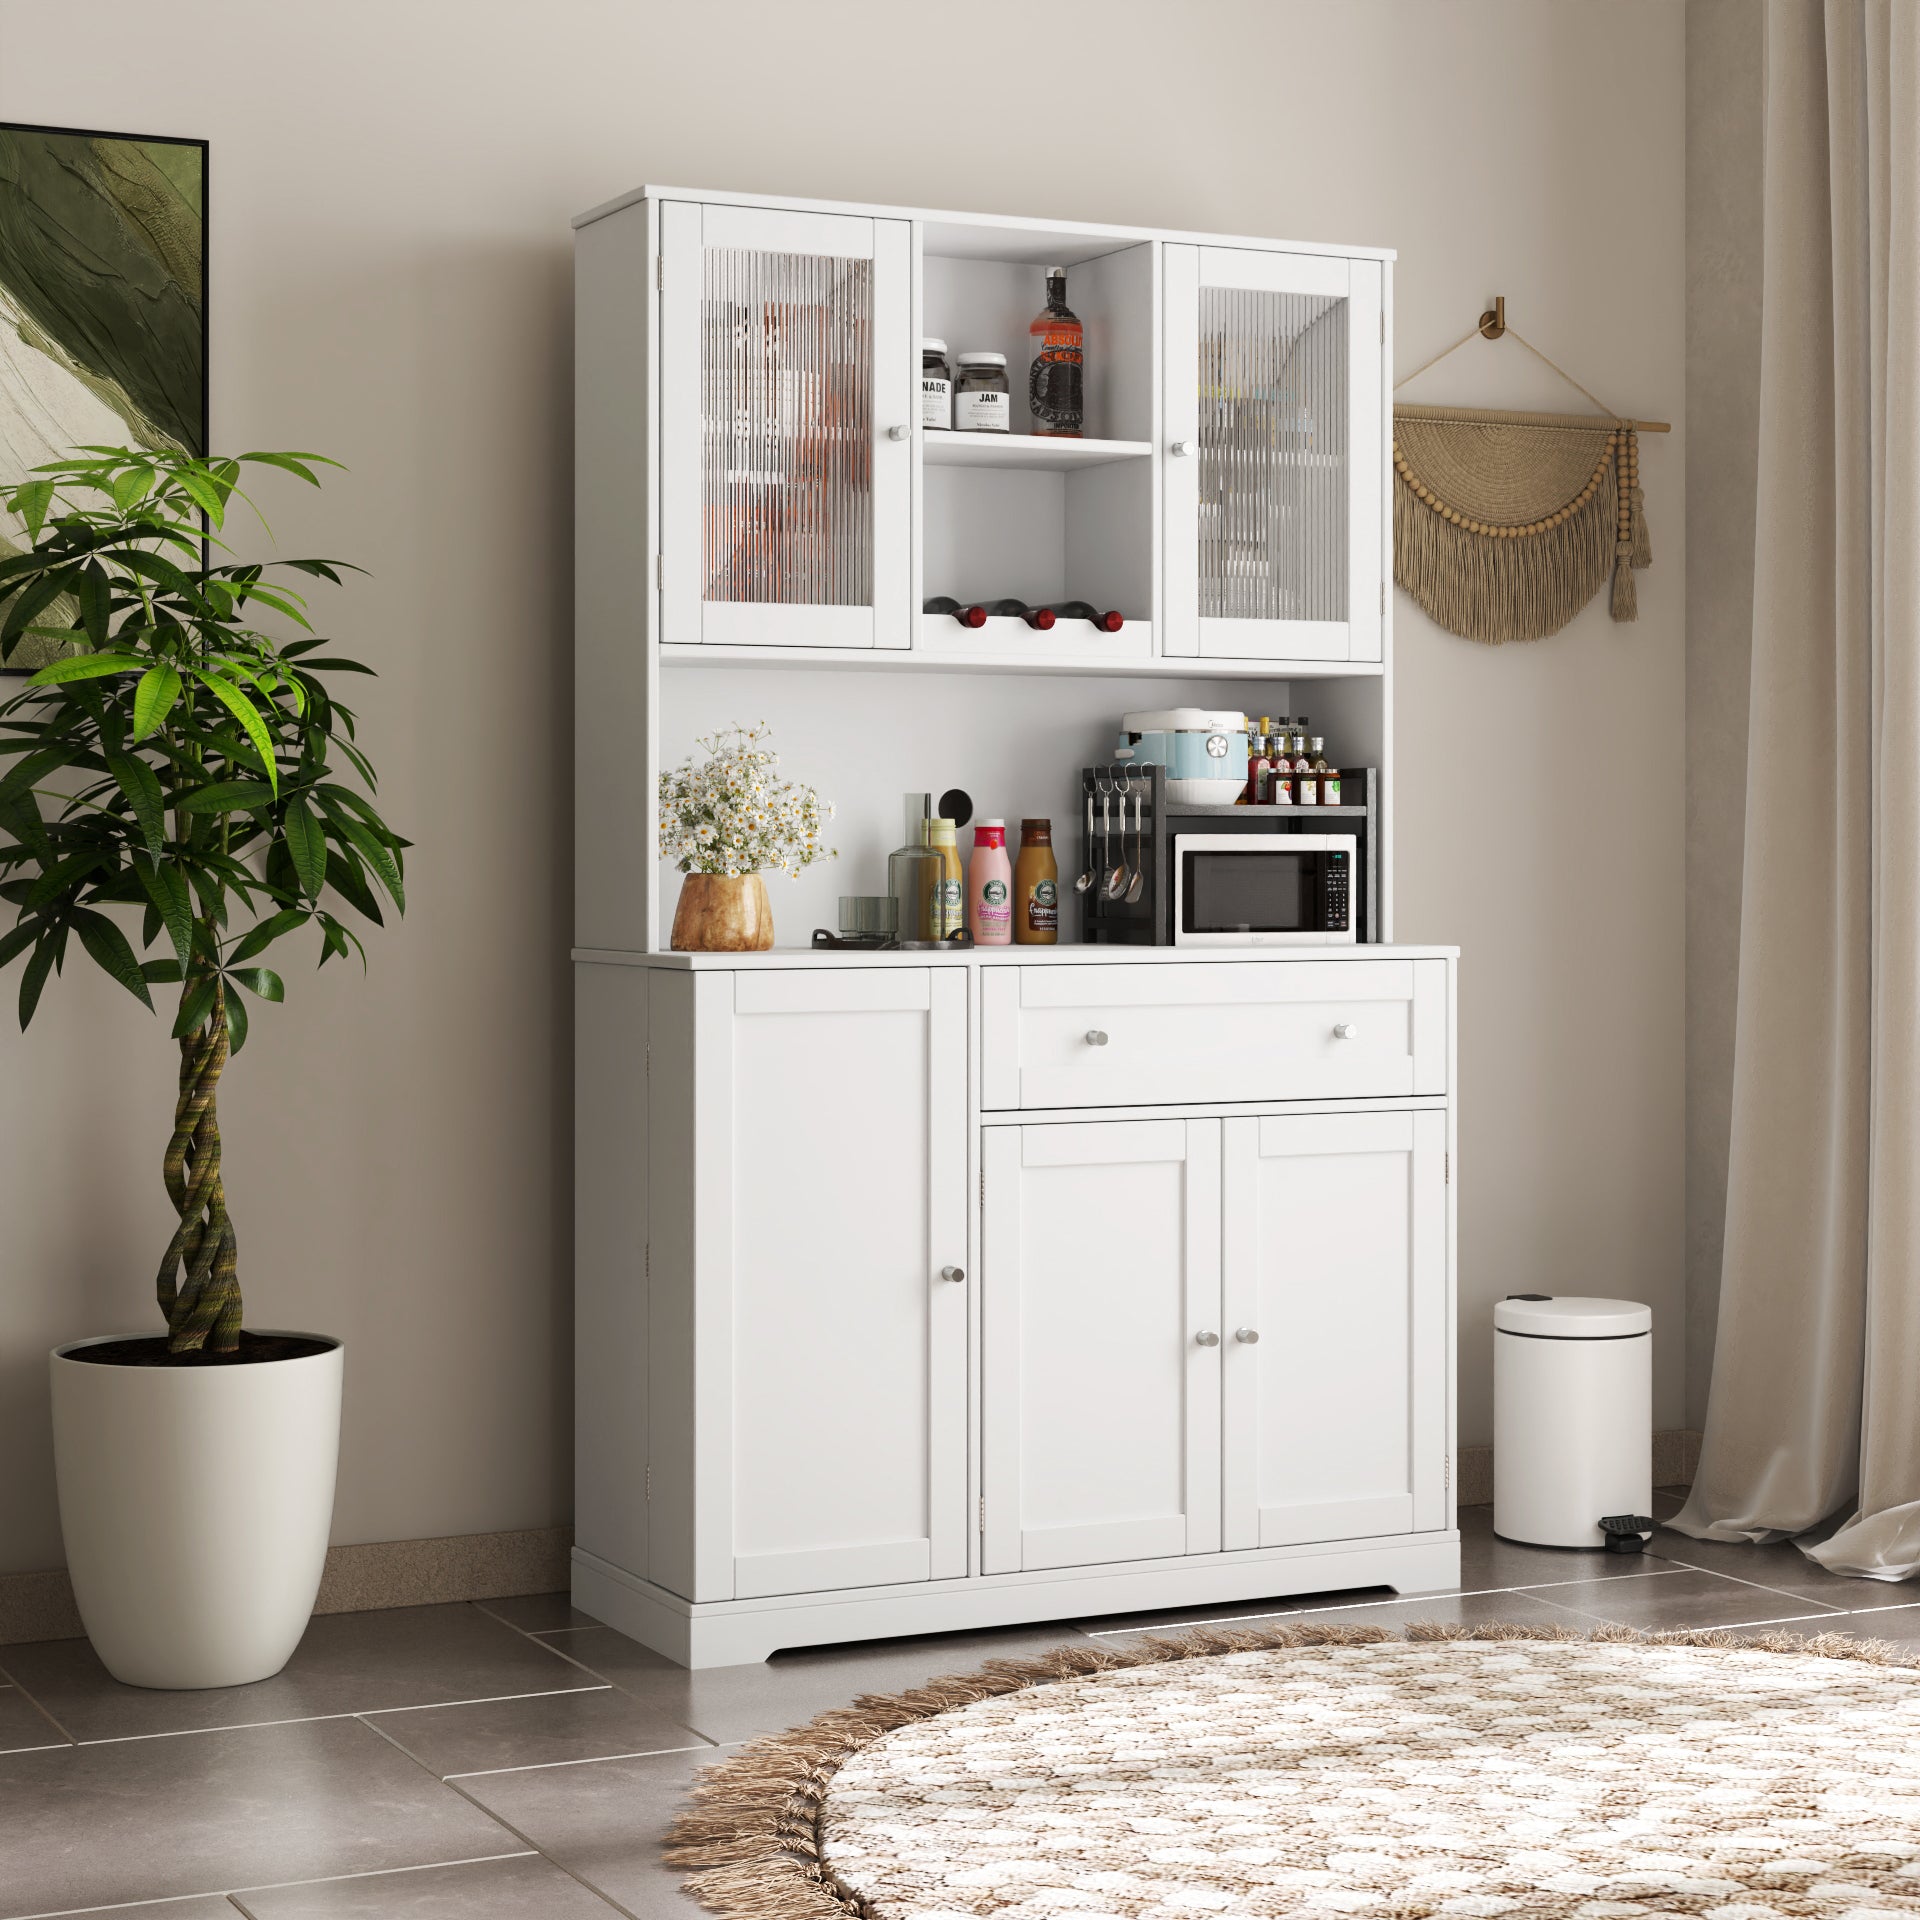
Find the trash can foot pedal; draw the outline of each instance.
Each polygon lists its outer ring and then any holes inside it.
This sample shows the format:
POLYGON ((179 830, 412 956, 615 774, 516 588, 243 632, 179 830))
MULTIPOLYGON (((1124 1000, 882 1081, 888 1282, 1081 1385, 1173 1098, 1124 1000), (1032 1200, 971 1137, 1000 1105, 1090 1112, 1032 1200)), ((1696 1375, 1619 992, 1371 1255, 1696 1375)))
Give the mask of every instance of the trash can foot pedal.
POLYGON ((1629 1554, 1642 1552, 1657 1523, 1652 1516, 1630 1515, 1603 1516, 1597 1523, 1606 1536, 1605 1550, 1612 1553, 1629 1554))

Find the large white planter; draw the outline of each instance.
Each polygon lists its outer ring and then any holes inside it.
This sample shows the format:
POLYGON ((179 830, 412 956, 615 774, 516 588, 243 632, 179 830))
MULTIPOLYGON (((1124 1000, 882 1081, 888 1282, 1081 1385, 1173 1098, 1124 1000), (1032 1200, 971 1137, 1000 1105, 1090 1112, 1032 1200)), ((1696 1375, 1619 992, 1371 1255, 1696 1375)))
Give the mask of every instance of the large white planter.
POLYGON ((95 1651, 118 1680, 143 1687, 182 1689, 234 1686, 271 1676, 288 1660, 309 1621, 328 1545, 337 1467, 343 1352, 337 1341, 311 1356, 242 1364, 173 1368, 92 1363, 72 1357, 100 1339, 56 1348, 50 1359, 59 1505, 69 1569, 79 1611, 95 1651))

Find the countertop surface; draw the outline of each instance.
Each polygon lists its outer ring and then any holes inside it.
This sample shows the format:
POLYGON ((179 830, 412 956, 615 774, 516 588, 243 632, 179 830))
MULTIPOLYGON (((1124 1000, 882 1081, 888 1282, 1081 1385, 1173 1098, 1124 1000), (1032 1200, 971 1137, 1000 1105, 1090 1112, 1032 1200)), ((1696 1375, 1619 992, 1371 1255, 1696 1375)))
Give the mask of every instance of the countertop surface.
POLYGON ((716 970, 948 966, 1164 964, 1215 964, 1397 961, 1458 958, 1459 948, 1452 946, 1397 944, 1216 948, 1099 946, 1063 943, 1052 947, 1023 945, 971 949, 857 952, 804 946, 745 953, 638 952, 575 947, 572 957, 579 963, 685 970, 716 970))

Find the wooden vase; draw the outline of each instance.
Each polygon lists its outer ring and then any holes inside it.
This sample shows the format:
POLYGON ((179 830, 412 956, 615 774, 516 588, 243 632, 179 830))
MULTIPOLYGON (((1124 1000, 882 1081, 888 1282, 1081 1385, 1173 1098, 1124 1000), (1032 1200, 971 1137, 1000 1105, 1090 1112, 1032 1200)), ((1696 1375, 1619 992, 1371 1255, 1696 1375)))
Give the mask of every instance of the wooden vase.
POLYGON ((692 873, 685 875, 671 930, 671 949, 678 951, 738 952, 768 950, 775 944, 771 903, 759 873, 734 876, 692 873))

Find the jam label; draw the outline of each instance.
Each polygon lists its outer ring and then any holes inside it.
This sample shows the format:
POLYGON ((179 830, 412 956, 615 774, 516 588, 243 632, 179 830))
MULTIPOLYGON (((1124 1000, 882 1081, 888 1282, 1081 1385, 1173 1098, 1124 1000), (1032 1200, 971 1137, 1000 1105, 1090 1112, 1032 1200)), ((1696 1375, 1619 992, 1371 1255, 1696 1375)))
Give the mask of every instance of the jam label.
POLYGON ((948 380, 933 376, 923 376, 921 382, 920 420, 923 428, 948 429, 952 427, 952 383, 948 380))
POLYGON ((1010 430, 1009 395, 1003 391, 960 392, 954 396, 954 427, 959 430, 1006 432, 1010 430))

